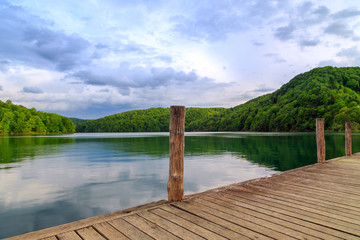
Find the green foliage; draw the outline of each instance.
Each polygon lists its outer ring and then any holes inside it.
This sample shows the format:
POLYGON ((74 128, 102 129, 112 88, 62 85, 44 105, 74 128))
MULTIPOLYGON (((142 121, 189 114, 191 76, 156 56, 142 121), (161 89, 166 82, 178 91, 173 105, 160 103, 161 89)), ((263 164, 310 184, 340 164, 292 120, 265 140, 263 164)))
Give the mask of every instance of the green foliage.
MULTIPOLYGON (((117 114, 94 120, 88 120, 77 125, 77 132, 165 132, 169 131, 169 126, 170 108, 151 108, 144 110, 135 110, 117 114)), ((200 119, 206 119, 210 116, 218 113, 224 109, 219 108, 186 108, 186 117, 185 121, 186 131, 193 131, 197 130, 196 122, 200 119)))
POLYGON ((5 102, 0 101, 0 135, 9 134, 9 135, 16 134, 52 134, 67 133, 71 133, 75 132, 75 125, 67 118, 54 113, 47 113, 38 111, 34 108, 28 109, 20 105, 15 105, 9 99, 5 102))
MULTIPOLYGON (((337 68, 333 67, 314 68, 308 72, 298 75, 273 93, 258 97, 234 108, 224 109, 209 108, 205 109, 199 108, 188 108, 186 114, 186 131, 311 131, 315 130, 315 118, 325 118, 325 129, 334 131, 343 130, 346 121, 353 122, 353 130, 360 130, 360 67, 337 68)), ((153 109, 131 111, 81 123, 76 128, 81 132, 145 132, 168 131, 169 119, 169 109, 161 108, 151 108, 153 109)))
POLYGON ((313 131, 315 128, 315 118, 325 118, 325 127, 329 130, 343 130, 346 121, 353 122, 353 130, 360 130, 360 91, 359 87, 360 77, 360 67, 337 68, 331 67, 315 68, 308 72, 298 75, 273 93, 259 97, 248 102, 222 112, 205 121, 200 121, 198 130, 209 131, 225 130, 232 131, 313 131))

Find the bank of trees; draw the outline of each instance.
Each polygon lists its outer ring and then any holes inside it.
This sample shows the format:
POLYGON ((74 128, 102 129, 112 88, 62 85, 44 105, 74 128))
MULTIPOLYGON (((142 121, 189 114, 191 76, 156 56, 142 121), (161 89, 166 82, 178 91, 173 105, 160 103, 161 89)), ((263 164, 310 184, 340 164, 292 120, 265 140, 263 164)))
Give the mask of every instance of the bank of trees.
POLYGON ((0 134, 10 134, 8 135, 17 134, 49 134, 72 133, 75 131, 75 126, 71 120, 67 118, 54 113, 47 113, 38 111, 34 108, 29 109, 22 106, 13 104, 9 99, 5 102, 0 101, 0 134))
MULTIPOLYGON (((169 131, 169 124, 170 108, 149 108, 151 109, 139 110, 135 110, 117 114, 93 120, 90 120, 77 124, 77 132, 164 132, 169 131)), ((186 108, 186 122, 185 126, 187 131, 193 131, 197 130, 192 128, 191 123, 199 119, 204 119, 224 110, 220 108, 186 108)))

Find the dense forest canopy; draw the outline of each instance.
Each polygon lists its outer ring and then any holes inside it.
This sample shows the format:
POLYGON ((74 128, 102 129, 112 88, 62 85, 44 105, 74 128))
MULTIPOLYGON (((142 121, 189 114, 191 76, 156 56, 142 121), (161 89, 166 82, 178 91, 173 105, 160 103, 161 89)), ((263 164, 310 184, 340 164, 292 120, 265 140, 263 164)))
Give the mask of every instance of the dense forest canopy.
MULTIPOLYGON (((169 124, 170 108, 149 108, 151 109, 139 110, 135 110, 122 113, 116 114, 95 120, 90 120, 77 124, 77 132, 164 132, 169 131, 169 124)), ((186 131, 196 131, 192 127, 192 123, 199 119, 205 119, 224 110, 220 108, 186 108, 186 131)))
MULTIPOLYGON (((353 122, 353 130, 360 130, 360 67, 346 67, 342 68, 330 67, 314 68, 308 72, 298 75, 273 93, 258 97, 245 103, 229 109, 213 108, 186 108, 186 131, 314 131, 316 118, 325 118, 325 126, 327 130, 337 131, 343 129, 346 121, 353 122)), ((145 132, 168 131, 169 123, 169 108, 153 108, 145 110, 136 110, 113 115, 95 120, 85 121, 77 125, 77 131, 82 132, 145 132)))
POLYGON ((75 124, 68 118, 59 115, 54 113, 47 113, 38 111, 34 108, 29 109, 23 106, 13 104, 9 99, 5 102, 0 101, 0 134, 10 134, 8 135, 17 134, 50 134, 71 133, 75 133, 75 124))
POLYGON ((310 131, 315 130, 315 118, 325 118, 325 128, 328 130, 338 131, 344 128, 344 124, 348 121, 353 123, 353 129, 360 130, 360 90, 359 86, 360 78, 360 67, 346 67, 342 68, 326 67, 322 68, 316 68, 308 72, 298 75, 273 93, 262 96, 252 100, 246 103, 227 110, 215 116, 209 121, 204 121, 200 119, 194 124, 197 130, 215 131, 219 130, 228 131, 310 131))

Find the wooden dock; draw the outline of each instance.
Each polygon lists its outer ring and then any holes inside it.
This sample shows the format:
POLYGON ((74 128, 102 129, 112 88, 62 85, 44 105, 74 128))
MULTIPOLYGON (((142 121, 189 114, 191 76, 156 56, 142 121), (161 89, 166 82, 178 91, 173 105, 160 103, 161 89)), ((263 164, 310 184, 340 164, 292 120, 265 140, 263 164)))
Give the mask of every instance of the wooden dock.
POLYGON ((360 239, 360 153, 348 157, 344 157, 280 173, 268 178, 263 178, 235 184, 201 193, 184 197, 183 201, 171 203, 166 201, 161 201, 114 213, 91 218, 10 238, 11 240, 20 239, 45 239, 49 240, 64 239, 175 239, 317 239, 360 239))

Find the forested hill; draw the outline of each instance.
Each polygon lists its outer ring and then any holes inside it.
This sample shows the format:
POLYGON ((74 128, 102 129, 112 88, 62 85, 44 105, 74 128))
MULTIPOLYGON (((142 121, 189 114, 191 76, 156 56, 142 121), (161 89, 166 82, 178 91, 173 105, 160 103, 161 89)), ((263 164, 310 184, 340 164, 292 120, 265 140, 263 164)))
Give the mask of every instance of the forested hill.
MULTIPOLYGON (((273 93, 258 97, 243 104, 229 109, 209 108, 187 108, 186 113, 186 131, 314 131, 316 118, 325 118, 325 129, 337 131, 343 129, 346 121, 353 121, 353 130, 360 130, 360 67, 350 67, 344 68, 324 67, 314 69, 308 72, 298 75, 273 93)), ((77 127, 77 131, 82 132, 145 132, 168 131, 169 123, 169 109, 161 108, 154 108, 145 110, 135 110, 81 123, 77 127)))
POLYGON ((360 90, 359 86, 360 78, 360 67, 348 67, 342 68, 324 67, 322 68, 316 68, 308 72, 298 75, 285 84, 275 92, 254 99, 246 103, 227 110, 213 116, 209 119, 200 119, 192 123, 195 130, 203 131, 311 131, 315 129, 315 118, 325 118, 325 129, 337 131, 344 128, 344 124, 347 120, 353 122, 353 130, 360 130, 360 90))
POLYGON ((75 126, 73 122, 68 118, 59 115, 54 113, 47 113, 38 111, 34 108, 29 109, 24 107, 24 106, 12 104, 12 103, 9 99, 5 102, 0 101, 0 135, 9 134, 9 135, 16 134, 50 134, 71 133, 75 133, 75 126))
MULTIPOLYGON (((164 132, 169 131, 169 124, 170 108, 149 108, 151 109, 139 110, 135 110, 112 115, 94 120, 90 120, 77 124, 77 132, 164 132)), ((191 127, 191 123, 199 119, 207 119, 213 115, 218 114, 225 109, 219 108, 186 108, 186 131, 196 131, 191 127)))

